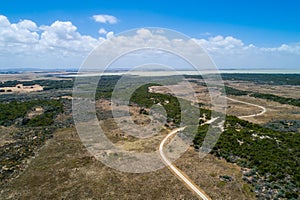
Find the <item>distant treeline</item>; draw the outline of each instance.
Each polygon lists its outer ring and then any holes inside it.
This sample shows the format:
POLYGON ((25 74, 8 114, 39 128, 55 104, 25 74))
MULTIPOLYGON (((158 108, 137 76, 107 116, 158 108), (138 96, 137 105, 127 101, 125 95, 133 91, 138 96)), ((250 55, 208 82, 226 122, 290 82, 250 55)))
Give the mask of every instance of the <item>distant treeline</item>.
POLYGON ((229 74, 226 73, 222 74, 221 75, 223 80, 230 80, 245 81, 254 82, 259 84, 278 85, 300 85, 300 74, 263 74, 257 73, 253 74, 239 73, 231 73, 233 74, 227 73, 229 74))
POLYGON ((228 86, 224 86, 224 88, 223 92, 229 95, 233 95, 238 96, 247 95, 251 92, 247 91, 241 90, 228 86))
POLYGON ((40 85, 44 87, 44 90, 59 89, 70 89, 72 88, 74 84, 74 80, 73 79, 65 80, 56 80, 44 79, 46 80, 41 80, 23 81, 19 81, 15 80, 11 81, 0 82, 0 87, 13 87, 17 85, 18 84, 23 84, 24 86, 28 86, 36 84, 40 85))
MULTIPOLYGON (((300 85, 300 74, 222 74, 222 78, 225 80, 235 80, 248 81, 255 82, 260 84, 283 85, 300 85)), ((224 94, 231 95, 240 96, 247 95, 258 98, 274 101, 283 104, 287 104, 295 106, 300 107, 300 99, 288 98, 275 95, 271 94, 260 93, 242 90, 238 89, 225 85, 223 91, 224 94)), ((202 76, 198 75, 186 75, 185 78, 193 78, 202 80, 202 76)), ((200 82, 197 80, 188 80, 191 82, 196 83, 199 85, 206 86, 205 82, 200 82)))
POLYGON ((226 86, 224 87, 227 95, 236 95, 234 96, 248 95, 252 97, 264 99, 269 100, 283 104, 286 104, 295 106, 300 107, 300 99, 288 98, 275 95, 271 94, 260 93, 248 91, 241 90, 228 86, 226 86))

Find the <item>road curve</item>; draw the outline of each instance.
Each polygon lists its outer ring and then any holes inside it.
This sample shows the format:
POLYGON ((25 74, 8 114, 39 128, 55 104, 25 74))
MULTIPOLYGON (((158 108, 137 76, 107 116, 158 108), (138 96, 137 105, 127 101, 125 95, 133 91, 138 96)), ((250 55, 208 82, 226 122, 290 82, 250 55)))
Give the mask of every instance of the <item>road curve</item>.
POLYGON ((238 100, 227 97, 226 98, 232 101, 245 104, 253 106, 258 107, 263 110, 260 112, 260 113, 248 115, 242 116, 237 116, 241 118, 253 117, 258 116, 263 114, 268 110, 264 107, 256 104, 251 103, 238 100))
MULTIPOLYGON (((178 128, 173 130, 164 138, 160 144, 159 149, 159 153, 163 162, 164 162, 167 166, 180 180, 186 184, 186 186, 198 196, 198 198, 205 200, 211 200, 211 198, 206 195, 203 190, 200 189, 193 181, 189 179, 187 175, 186 175, 170 162, 165 155, 163 151, 163 148, 165 143, 171 136, 184 129, 186 127, 181 127, 183 128, 178 128)), ((227 97, 225 97, 229 100, 236 102, 258 107, 263 110, 260 113, 242 116, 238 116, 241 118, 253 117, 258 116, 264 114, 267 110, 265 107, 251 103, 238 100, 227 97)), ((214 118, 207 122, 211 123, 212 122, 216 120, 218 118, 214 118)))
POLYGON ((178 128, 173 130, 164 138, 160 144, 159 149, 159 153, 163 162, 167 165, 167 166, 181 181, 185 183, 187 187, 195 193, 198 197, 199 198, 204 200, 208 200, 212 199, 210 198, 194 183, 182 172, 168 160, 163 151, 163 147, 165 143, 171 136, 184 129, 185 127, 181 128, 178 128))

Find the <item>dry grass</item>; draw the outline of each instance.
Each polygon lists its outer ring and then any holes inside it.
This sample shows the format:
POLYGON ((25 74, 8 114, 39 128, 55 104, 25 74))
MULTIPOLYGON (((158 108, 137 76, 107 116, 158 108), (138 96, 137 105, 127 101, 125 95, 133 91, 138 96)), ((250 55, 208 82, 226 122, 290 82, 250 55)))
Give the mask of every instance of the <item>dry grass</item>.
POLYGON ((300 86, 280 85, 271 85, 259 84, 251 82, 241 81, 224 81, 229 84, 229 86, 242 90, 255 92, 262 93, 272 94, 283 97, 290 98, 299 98, 300 96, 300 86))
MULTIPOLYGON (((268 110, 265 114, 258 116, 253 117, 245 118, 244 119, 254 123, 260 124, 264 124, 274 120, 283 120, 281 119, 290 120, 300 120, 300 108, 298 107, 279 103, 267 100, 252 97, 244 96, 235 96, 234 99, 244 101, 262 106, 263 106, 268 110)), ((245 110, 247 106, 249 109, 249 106, 245 105, 245 110)))
MULTIPOLYGON (((1 199, 197 199, 170 171, 166 168, 154 172, 141 174, 123 173, 107 167, 100 162, 95 160, 86 150, 79 139, 74 129, 64 129, 55 133, 55 137, 47 142, 47 144, 40 150, 38 155, 31 162, 27 169, 11 182, 1 186, 1 199)), ((184 171, 214 199, 253 199, 252 194, 247 194, 244 184, 241 180, 241 173, 238 167, 217 159, 210 155, 199 161, 198 155, 193 150, 189 150, 184 156, 177 161, 178 167, 184 171), (226 175, 233 176, 234 181, 226 183, 220 182, 219 175, 226 175)))
POLYGON ((0 146, 2 146, 6 144, 11 143, 15 141, 12 137, 12 133, 13 133, 18 129, 13 126, 8 127, 0 126, 0 146))
MULTIPOLYGON (((274 120, 300 120, 300 108, 298 107, 279 103, 263 99, 246 96, 231 96, 232 98, 266 107, 267 111, 265 114, 259 116, 244 118, 242 119, 255 123, 260 124, 264 124, 274 120)), ((267 93, 286 97, 299 98, 300 94, 300 86, 278 86, 258 85, 253 83, 245 82, 236 82, 226 81, 229 85, 241 90, 244 90, 256 92, 267 93)), ((261 112, 261 109, 257 107, 244 104, 227 100, 227 106, 226 113, 230 115, 239 116, 249 115, 261 112)), ((212 109, 209 105, 211 103, 210 96, 206 88, 206 87, 192 83, 191 83, 196 93, 195 95, 200 103, 205 103, 205 108, 212 109)), ((175 86, 169 86, 176 88, 177 91, 183 95, 185 99, 191 99, 191 94, 187 95, 187 93, 184 89, 180 84, 175 86)), ((159 86, 155 86, 154 92, 164 93, 168 92, 164 88, 159 86)), ((222 107, 222 105, 219 106, 222 107)))

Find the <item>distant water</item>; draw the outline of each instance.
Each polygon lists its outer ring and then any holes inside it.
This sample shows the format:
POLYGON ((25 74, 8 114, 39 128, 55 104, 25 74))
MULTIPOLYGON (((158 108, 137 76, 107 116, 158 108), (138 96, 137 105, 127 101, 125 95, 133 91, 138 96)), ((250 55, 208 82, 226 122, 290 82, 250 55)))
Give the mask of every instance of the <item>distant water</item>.
POLYGON ((288 70, 281 70, 277 69, 275 70, 263 69, 265 70, 261 69, 248 69, 246 70, 219 70, 221 74, 222 73, 253 73, 270 74, 300 74, 300 69, 288 70))
MULTIPOLYGON (((217 70, 219 71, 213 70, 206 70, 200 71, 200 73, 197 71, 133 71, 125 72, 127 71, 113 72, 105 72, 101 75, 122 75, 126 74, 130 75, 147 76, 162 76, 183 75, 194 75, 205 74, 226 73, 246 73, 253 74, 257 73, 264 74, 300 74, 300 70, 262 70, 253 69, 249 70, 217 70)), ((60 76, 67 77, 79 77, 92 76, 96 76, 100 75, 99 73, 95 72, 83 72, 85 73, 75 74, 70 74, 62 75, 60 76)))

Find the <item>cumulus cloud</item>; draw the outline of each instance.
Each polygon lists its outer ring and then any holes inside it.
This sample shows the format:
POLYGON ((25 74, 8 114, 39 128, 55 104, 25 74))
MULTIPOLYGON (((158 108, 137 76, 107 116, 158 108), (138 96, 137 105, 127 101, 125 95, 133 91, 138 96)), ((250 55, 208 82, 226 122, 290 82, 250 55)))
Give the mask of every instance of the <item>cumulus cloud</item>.
MULTIPOLYGON (((201 46, 207 51, 218 66, 229 68, 249 67, 297 67, 300 63, 300 43, 288 44, 283 44, 276 47, 262 47, 252 44, 246 44, 241 40, 232 36, 225 36, 219 35, 215 36, 207 35, 208 38, 195 38, 185 41, 180 38, 168 38, 163 36, 163 32, 153 32, 148 29, 138 29, 135 34, 124 36, 115 36, 113 32, 108 32, 103 28, 99 29, 99 33, 105 36, 97 38, 88 35, 84 35, 80 33, 75 25, 69 21, 56 21, 51 24, 38 26, 35 22, 26 19, 12 24, 6 16, 0 14, 0 67, 40 67, 44 66, 49 67, 62 67, 69 66, 78 67, 86 56, 96 47, 102 42, 108 39, 118 40, 120 46, 111 49, 107 49, 107 54, 116 49, 133 47, 137 48, 146 45, 150 45, 158 41, 161 47, 180 48, 193 55, 194 47, 193 43, 195 42, 201 46)), ((99 17, 94 17, 96 21, 104 23, 116 23, 117 19, 113 16, 109 17, 101 15, 96 15, 99 17)), ((161 51, 156 56, 162 56, 161 51)), ((144 56, 141 53, 140 57, 144 56)))
POLYGON ((10 26, 10 23, 6 16, 0 15, 0 27, 6 27, 10 26))
POLYGON ((11 45, 11 46, 15 46, 21 44, 28 44, 37 43, 39 39, 39 36, 37 32, 34 32, 38 29, 35 23, 29 20, 25 20, 18 22, 20 23, 15 23, 11 24, 8 19, 4 16, 0 14, 0 41, 2 41, 2 46, 11 45))
POLYGON ((18 25, 19 28, 27 29, 31 31, 37 31, 38 29, 37 24, 30 20, 23 20, 19 22, 18 25))
POLYGON ((209 39, 194 39, 196 42, 208 51, 211 52, 215 52, 221 50, 226 50, 239 49, 244 47, 244 43, 242 41, 231 36, 224 37, 220 35, 217 36, 208 38, 209 39))
POLYGON ((277 47, 259 47, 252 44, 245 44, 239 39, 229 36, 225 37, 221 36, 217 36, 206 39, 194 39, 197 43, 203 47, 211 56, 219 67, 232 68, 234 67, 239 68, 280 68, 284 67, 285 68, 289 67, 296 68, 300 63, 300 43, 290 44, 283 44, 277 47))
POLYGON ((0 14, 0 67, 6 67, 11 66, 18 67, 22 66, 31 67, 43 67, 41 66, 54 67, 78 66, 91 50, 100 44, 105 38, 100 37, 96 39, 88 35, 83 35, 78 32, 77 27, 70 22, 56 21, 49 25, 45 25, 37 26, 36 23, 30 20, 22 20, 17 23, 12 23, 4 16, 0 14))
POLYGON ((81 52, 89 52, 99 44, 98 40, 90 36, 81 35, 77 30, 77 27, 72 24, 72 22, 55 21, 54 23, 53 23, 49 26, 41 26, 40 29, 44 31, 41 34, 40 44, 43 48, 54 49, 61 49, 65 51, 70 51, 70 52, 74 51, 81 52))
POLYGON ((96 22, 103 23, 115 24, 119 21, 118 20, 115 16, 102 14, 98 14, 100 15, 93 15, 93 18, 96 22))

